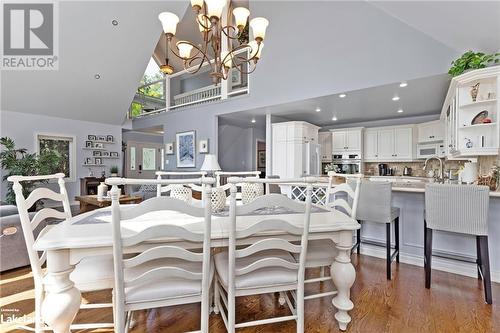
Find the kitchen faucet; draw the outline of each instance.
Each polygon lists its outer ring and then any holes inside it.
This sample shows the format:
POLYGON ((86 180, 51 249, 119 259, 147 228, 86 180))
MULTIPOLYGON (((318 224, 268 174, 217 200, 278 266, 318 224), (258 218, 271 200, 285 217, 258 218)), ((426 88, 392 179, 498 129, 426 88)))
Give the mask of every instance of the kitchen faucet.
POLYGON ((431 156, 433 157, 430 157, 425 160, 423 170, 426 170, 427 164, 429 160, 433 159, 437 159, 440 163, 440 167, 439 182, 444 183, 444 165, 442 159, 436 156, 431 156))

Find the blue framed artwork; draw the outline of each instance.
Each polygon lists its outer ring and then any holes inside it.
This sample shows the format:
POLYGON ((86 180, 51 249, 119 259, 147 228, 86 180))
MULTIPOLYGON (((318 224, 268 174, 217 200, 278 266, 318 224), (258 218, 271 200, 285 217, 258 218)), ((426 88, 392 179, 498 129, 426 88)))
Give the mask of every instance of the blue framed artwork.
POLYGON ((192 168, 196 166, 195 163, 195 131, 187 131, 189 132, 176 133, 176 150, 177 168, 192 168))

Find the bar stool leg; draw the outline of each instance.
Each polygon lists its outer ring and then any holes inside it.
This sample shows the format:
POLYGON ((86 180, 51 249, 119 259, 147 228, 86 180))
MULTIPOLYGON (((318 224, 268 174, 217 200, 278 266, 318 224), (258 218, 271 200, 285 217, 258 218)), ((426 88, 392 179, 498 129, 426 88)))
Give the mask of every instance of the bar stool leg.
POLYGON ((395 250, 397 251, 396 258, 396 262, 398 263, 400 262, 400 258, 399 249, 400 248, 399 243, 399 218, 398 216, 395 220, 395 250))
MULTIPOLYGON (((360 254, 360 250, 361 238, 361 226, 360 229, 357 230, 357 245, 356 243, 357 249, 357 254, 360 254)), ((358 222, 361 224, 361 221, 358 222)))
POLYGON ((490 270, 489 261, 488 240, 488 236, 477 236, 479 240, 480 254, 481 270, 483 277, 484 288, 485 296, 485 300, 487 304, 492 304, 492 296, 491 283, 490 270))
POLYGON ((387 280, 391 280, 391 225, 390 223, 386 223, 386 252, 387 258, 386 262, 387 270, 387 280))
POLYGON ((482 271, 481 273, 482 267, 481 259, 480 240, 480 236, 476 236, 476 243, 477 257, 476 264, 477 262, 478 279, 482 279, 482 275, 481 277, 482 271))
POLYGON ((432 256, 432 229, 428 228, 427 227, 426 222, 425 225, 424 235, 425 243, 424 248, 425 256, 424 260, 425 272, 425 287, 430 290, 431 278, 431 270, 432 264, 431 266, 432 256))

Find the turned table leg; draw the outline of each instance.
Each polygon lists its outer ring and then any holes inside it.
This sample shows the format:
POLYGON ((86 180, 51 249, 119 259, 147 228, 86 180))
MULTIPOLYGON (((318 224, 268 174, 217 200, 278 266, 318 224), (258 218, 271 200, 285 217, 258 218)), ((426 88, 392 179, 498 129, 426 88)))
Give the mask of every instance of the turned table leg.
POLYGON ((71 325, 80 307, 81 301, 81 294, 79 290, 74 287, 74 283, 70 280, 69 275, 73 271, 74 267, 69 264, 69 250, 49 250, 47 254, 47 274, 44 280, 46 294, 42 306, 42 319, 52 328, 55 333, 69 333, 71 325))
POLYGON ((339 242, 335 243, 338 253, 330 269, 332 280, 338 291, 337 295, 333 298, 332 303, 338 310, 335 317, 339 324, 339 328, 342 330, 347 330, 347 325, 351 322, 351 318, 348 312, 353 309, 354 305, 350 298, 350 289, 354 283, 356 274, 350 258, 352 243, 352 231, 341 231, 339 237, 339 242))

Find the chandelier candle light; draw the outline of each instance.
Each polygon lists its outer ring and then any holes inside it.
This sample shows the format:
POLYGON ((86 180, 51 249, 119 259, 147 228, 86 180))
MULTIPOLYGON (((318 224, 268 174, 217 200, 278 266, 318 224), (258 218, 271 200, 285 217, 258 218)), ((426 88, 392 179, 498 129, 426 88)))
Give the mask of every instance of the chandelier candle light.
POLYGON ((203 44, 197 45, 189 41, 179 40, 175 43, 176 51, 171 45, 172 40, 176 34, 176 30, 179 19, 175 14, 168 12, 161 12, 158 17, 161 22, 166 38, 166 64, 159 67, 164 74, 173 74, 173 68, 168 62, 168 54, 169 48, 175 56, 182 59, 185 70, 192 74, 197 73, 206 61, 211 67, 210 75, 214 84, 218 84, 221 80, 227 80, 232 67, 244 74, 249 74, 253 72, 260 57, 264 44, 266 29, 269 23, 267 19, 260 17, 253 18, 250 22, 253 34, 253 40, 247 43, 241 42, 240 38, 245 30, 250 13, 249 9, 242 7, 233 8, 231 16, 231 1, 223 0, 191 0, 192 9, 196 12, 196 21, 203 40, 203 44), (227 5, 226 18, 222 17, 223 11, 227 5), (223 38, 227 39, 227 43, 223 44, 223 38), (234 24, 231 22, 234 14, 234 24), (241 65, 246 63, 246 68, 241 65))

